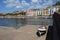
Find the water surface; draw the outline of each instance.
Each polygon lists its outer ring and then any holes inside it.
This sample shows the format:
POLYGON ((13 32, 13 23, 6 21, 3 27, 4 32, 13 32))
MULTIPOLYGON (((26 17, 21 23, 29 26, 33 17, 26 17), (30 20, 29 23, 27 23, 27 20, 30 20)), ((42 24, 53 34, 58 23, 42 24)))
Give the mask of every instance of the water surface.
POLYGON ((52 25, 52 19, 46 19, 42 18, 44 19, 40 18, 0 18, 0 26, 4 26, 11 27, 19 27, 27 25, 52 25))

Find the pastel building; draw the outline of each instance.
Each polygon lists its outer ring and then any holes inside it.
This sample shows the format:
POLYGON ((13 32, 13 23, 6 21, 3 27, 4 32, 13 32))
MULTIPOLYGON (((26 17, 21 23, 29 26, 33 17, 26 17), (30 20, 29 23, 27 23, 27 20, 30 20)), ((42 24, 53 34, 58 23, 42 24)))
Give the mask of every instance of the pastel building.
POLYGON ((46 8, 42 10, 42 15, 45 16, 49 15, 48 10, 47 8, 46 8))
POLYGON ((41 15, 41 12, 40 14, 41 10, 35 10, 35 16, 37 16, 41 15))
POLYGON ((54 12, 58 11, 60 8, 60 6, 53 6, 49 8, 45 8, 42 10, 36 9, 30 10, 26 10, 26 16, 48 16, 54 14, 54 12))
POLYGON ((48 13, 51 14, 49 15, 54 14, 54 12, 58 11, 60 8, 60 6, 55 6, 48 8, 48 13))
POLYGON ((55 5, 56 11, 60 9, 60 5, 57 5, 56 7, 55 5))
POLYGON ((31 10, 27 10, 26 12, 26 16, 34 16, 35 14, 35 12, 31 10))
POLYGON ((26 12, 26 16, 37 16, 42 15, 41 12, 41 10, 36 10, 38 9, 34 10, 27 10, 26 12))

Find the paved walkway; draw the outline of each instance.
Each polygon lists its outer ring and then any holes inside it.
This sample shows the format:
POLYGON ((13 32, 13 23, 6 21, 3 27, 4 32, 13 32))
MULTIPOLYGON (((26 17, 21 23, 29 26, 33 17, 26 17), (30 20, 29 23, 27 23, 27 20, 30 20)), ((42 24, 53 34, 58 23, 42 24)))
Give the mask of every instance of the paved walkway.
POLYGON ((27 25, 18 29, 17 30, 13 28, 1 27, 0 28, 0 40, 45 40, 46 36, 46 35, 39 37, 36 36, 36 33, 37 29, 39 26, 36 27, 35 25, 27 25))

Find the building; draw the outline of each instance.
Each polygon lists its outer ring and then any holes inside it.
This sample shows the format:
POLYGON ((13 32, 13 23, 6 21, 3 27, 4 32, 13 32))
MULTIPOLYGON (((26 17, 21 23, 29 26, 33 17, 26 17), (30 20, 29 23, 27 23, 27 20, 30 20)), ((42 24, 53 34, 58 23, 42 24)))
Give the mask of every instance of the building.
POLYGON ((60 6, 52 6, 52 7, 41 9, 43 10, 38 9, 26 10, 25 10, 26 12, 26 16, 48 16, 54 14, 54 12, 58 11, 59 8, 60 10, 60 6))
POLYGON ((60 8, 60 6, 53 6, 49 8, 48 9, 48 13, 51 14, 49 15, 54 14, 54 12, 58 11, 60 8))
POLYGON ((42 15, 44 16, 48 16, 49 15, 48 10, 48 8, 46 8, 42 10, 42 15))
POLYGON ((54 6, 56 7, 56 11, 58 11, 60 9, 60 5, 56 5, 58 6, 54 6))
POLYGON ((31 10, 27 10, 26 12, 26 16, 34 16, 34 14, 35 12, 31 10))

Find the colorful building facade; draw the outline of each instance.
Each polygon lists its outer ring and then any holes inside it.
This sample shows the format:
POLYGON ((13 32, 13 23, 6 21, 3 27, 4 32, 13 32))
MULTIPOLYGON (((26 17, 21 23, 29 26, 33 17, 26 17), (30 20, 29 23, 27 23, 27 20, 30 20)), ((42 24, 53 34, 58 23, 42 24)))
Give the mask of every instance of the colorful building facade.
POLYGON ((36 10, 25 10, 26 12, 26 16, 48 16, 52 14, 54 14, 54 12, 58 11, 59 8, 60 10, 60 6, 53 6, 49 8, 45 8, 42 10, 34 9, 36 10))

